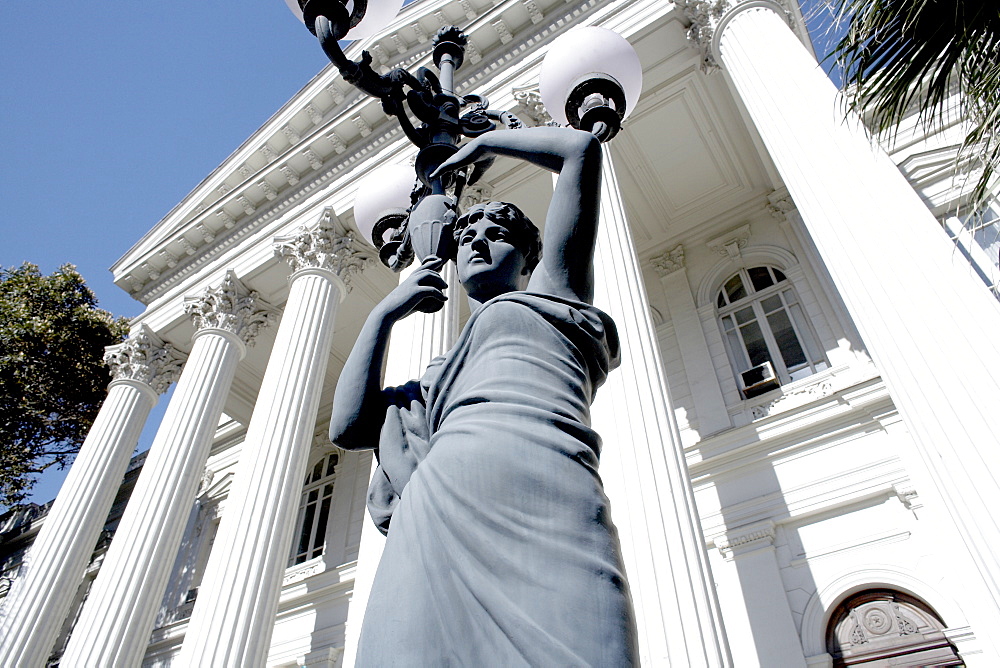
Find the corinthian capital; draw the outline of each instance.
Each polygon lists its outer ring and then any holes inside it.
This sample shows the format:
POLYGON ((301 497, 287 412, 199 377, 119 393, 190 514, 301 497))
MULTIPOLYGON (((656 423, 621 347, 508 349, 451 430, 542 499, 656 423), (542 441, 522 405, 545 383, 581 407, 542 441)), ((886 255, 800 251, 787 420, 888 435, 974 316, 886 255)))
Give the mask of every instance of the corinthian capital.
POLYGON ((197 330, 209 328, 225 330, 236 335, 248 346, 252 346, 260 328, 277 320, 277 310, 259 297, 257 292, 249 290, 238 278, 233 270, 229 270, 218 287, 206 289, 201 295, 185 298, 184 311, 190 314, 197 330))
POLYGON ((372 256, 364 250, 351 234, 341 235, 335 229, 332 212, 328 209, 316 225, 301 227, 295 234, 274 238, 274 250, 276 255, 284 259, 290 266, 293 273, 307 269, 319 269, 334 273, 345 284, 347 291, 351 290, 350 279, 372 261, 372 256))
POLYGON ((685 267, 685 260, 684 249, 682 245, 677 245, 676 247, 658 256, 652 257, 650 261, 654 269, 661 278, 685 267))
POLYGON ((716 35, 724 19, 750 6, 768 6, 781 14, 791 25, 792 16, 785 6, 784 0, 680 0, 678 4, 690 22, 687 32, 687 37, 702 53, 702 69, 707 72, 721 68, 716 56, 716 35))
POLYGON ((125 342, 105 348, 104 362, 109 366, 113 380, 133 380, 147 384, 158 394, 164 393, 172 382, 176 381, 179 376, 186 357, 171 345, 162 341, 147 324, 141 324, 138 328, 132 331, 125 342))

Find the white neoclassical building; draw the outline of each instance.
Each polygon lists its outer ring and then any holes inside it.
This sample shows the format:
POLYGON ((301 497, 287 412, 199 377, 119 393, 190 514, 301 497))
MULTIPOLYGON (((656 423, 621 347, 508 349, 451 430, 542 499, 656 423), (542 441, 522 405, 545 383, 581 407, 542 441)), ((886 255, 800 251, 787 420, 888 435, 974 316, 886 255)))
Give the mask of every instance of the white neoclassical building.
MULTIPOLYGON (((609 27, 633 43, 644 69, 643 95, 621 133, 606 147, 596 304, 616 318, 625 360, 598 395, 593 419, 605 442, 601 471, 619 530, 638 620, 642 663, 651 666, 999 665, 1000 614, 1000 436, 995 426, 1000 397, 997 211, 961 220, 964 192, 953 180, 959 124, 929 136, 906 127, 888 154, 843 116, 835 91, 816 63, 798 8, 777 0, 416 0, 379 36, 351 45, 349 56, 367 48, 380 68, 428 64, 429 38, 444 24, 460 25, 471 40, 457 83, 533 125, 549 121, 536 93, 540 62, 555 37, 580 25, 609 27)), ((377 102, 350 88, 332 67, 322 71, 144 236, 112 267, 117 284, 147 306, 126 342, 108 352, 114 380, 96 423, 53 506, 5 519, 1 556, 5 575, 0 664, 23 666, 316 666, 352 665, 359 627, 382 539, 364 511, 373 454, 337 451, 324 437, 338 375, 368 312, 398 281, 355 230, 353 208, 358 182, 380 166, 411 162, 415 151, 377 102), (145 461, 129 461, 147 414, 170 383, 177 383, 145 461)), ((469 314, 458 294, 440 315, 408 318, 392 334, 386 384, 417 378, 429 359, 447 349, 469 314)), ((526 164, 500 161, 464 200, 509 199, 541 222, 553 185, 551 176, 526 164)))

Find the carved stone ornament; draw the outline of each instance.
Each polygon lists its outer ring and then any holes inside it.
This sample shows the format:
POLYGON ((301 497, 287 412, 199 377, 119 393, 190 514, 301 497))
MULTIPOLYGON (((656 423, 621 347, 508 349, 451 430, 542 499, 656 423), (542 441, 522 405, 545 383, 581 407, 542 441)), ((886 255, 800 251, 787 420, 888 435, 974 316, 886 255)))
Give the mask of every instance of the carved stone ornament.
POLYGON ((728 257, 735 262, 739 263, 741 259, 741 249, 747 246, 751 233, 750 225, 746 224, 727 233, 708 241, 706 245, 715 252, 725 257, 728 257))
POLYGON ((767 208, 773 217, 780 220, 785 220, 789 214, 797 208, 786 188, 783 187, 770 193, 767 197, 769 203, 767 208))
POLYGON ((558 126, 544 106, 537 86, 531 86, 527 87, 515 88, 512 91, 513 95, 525 113, 536 125, 553 126, 558 126))
POLYGON ((200 296, 185 298, 184 311, 191 315, 196 329, 214 328, 228 331, 236 335, 248 346, 252 346, 261 327, 276 322, 278 311, 259 297, 257 293, 248 289, 238 278, 233 270, 228 270, 219 287, 206 289, 200 296))
POLYGON ((680 269, 684 268, 685 264, 685 259, 684 250, 682 245, 677 245, 676 247, 658 256, 652 257, 650 261, 658 276, 662 278, 680 269))
POLYGON ((768 403, 751 408, 751 415, 753 419, 761 419, 770 415, 804 405, 814 400, 829 396, 833 393, 833 384, 830 379, 826 378, 818 382, 787 392, 768 403))
POLYGON ((482 203, 491 201, 493 194, 493 187, 485 183, 481 182, 475 185, 466 187, 462 192, 462 196, 459 202, 459 211, 466 211, 471 207, 482 203))
POLYGON ((104 361, 110 369, 113 380, 133 380, 147 384, 159 394, 164 393, 172 382, 176 381, 182 369, 186 356, 168 343, 164 343, 147 324, 141 324, 137 329, 133 330, 125 342, 105 349, 104 361))
MULTIPOLYGON (((709 72, 717 70, 722 66, 717 62, 713 48, 713 41, 719 26, 724 16, 752 0, 679 0, 678 4, 685 16, 690 22, 687 32, 687 39, 702 52, 702 71, 709 72)), ((781 0, 772 0, 769 4, 780 9, 787 22, 792 25, 792 16, 781 0)))
POLYGON ((291 267, 293 274, 298 271, 311 268, 331 271, 339 277, 350 291, 350 277, 362 271, 365 265, 372 262, 372 255, 363 251, 351 234, 341 235, 335 230, 332 211, 327 208, 318 224, 310 227, 303 226, 296 234, 275 238, 274 249, 276 255, 283 258, 291 267))

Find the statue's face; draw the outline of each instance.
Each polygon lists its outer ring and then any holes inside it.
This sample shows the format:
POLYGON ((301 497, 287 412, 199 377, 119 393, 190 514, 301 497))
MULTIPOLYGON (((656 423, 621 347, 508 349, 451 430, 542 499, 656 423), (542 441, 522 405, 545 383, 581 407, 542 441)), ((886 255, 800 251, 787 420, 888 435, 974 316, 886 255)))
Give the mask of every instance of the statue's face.
POLYGON ((523 289, 528 276, 524 254, 509 241, 510 233, 507 228, 483 216, 464 229, 459 237, 456 262, 459 278, 470 297, 481 302, 511 291, 523 289))

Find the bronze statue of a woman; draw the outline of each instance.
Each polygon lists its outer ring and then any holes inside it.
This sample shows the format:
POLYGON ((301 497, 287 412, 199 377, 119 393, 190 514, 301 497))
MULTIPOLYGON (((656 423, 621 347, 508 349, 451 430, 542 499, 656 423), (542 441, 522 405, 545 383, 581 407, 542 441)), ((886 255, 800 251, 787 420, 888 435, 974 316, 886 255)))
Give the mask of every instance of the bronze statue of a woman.
POLYGON ((602 440, 590 427, 590 406, 597 388, 619 361, 615 323, 593 305, 593 258, 598 217, 602 148, 593 135, 568 128, 545 128, 489 132, 464 146, 438 170, 438 174, 496 155, 518 158, 560 174, 546 218, 543 254, 537 228, 513 205, 495 202, 470 208, 456 223, 457 272, 474 311, 453 349, 430 364, 422 378, 396 388, 381 388, 380 373, 392 324, 417 310, 432 311, 446 300, 439 258, 430 257, 373 309, 342 372, 336 393, 330 431, 332 441, 345 449, 376 448, 380 465, 369 491, 369 510, 388 538, 365 614, 357 660, 363 666, 585 666, 625 666, 637 663, 635 622, 615 529, 597 469, 602 440))

